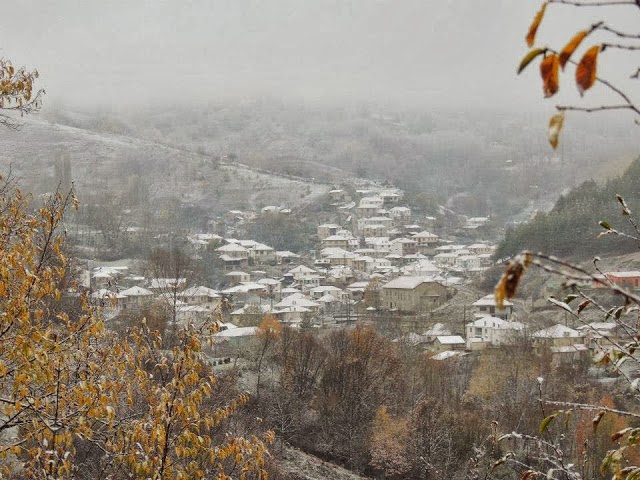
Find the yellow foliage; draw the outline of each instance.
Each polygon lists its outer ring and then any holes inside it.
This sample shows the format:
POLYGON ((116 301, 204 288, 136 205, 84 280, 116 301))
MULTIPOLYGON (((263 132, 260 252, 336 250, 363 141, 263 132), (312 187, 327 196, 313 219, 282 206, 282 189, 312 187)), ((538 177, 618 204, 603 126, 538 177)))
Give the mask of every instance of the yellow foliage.
MULTIPOLYGON (((6 188, 0 193, 0 320, 0 430, 14 429, 18 437, 0 436, 0 456, 14 455, 24 465, 21 475, 31 479, 75 478, 78 470, 93 471, 102 478, 225 478, 232 469, 251 473, 254 478, 265 478, 265 460, 271 433, 262 439, 226 436, 220 441, 215 428, 245 404, 248 397, 242 395, 222 407, 215 409, 206 406, 216 382, 202 359, 200 332, 189 326, 179 332, 170 351, 163 346, 161 337, 144 324, 122 339, 106 329, 98 311, 81 292, 74 292, 78 307, 71 311, 62 310, 61 299, 69 284, 63 237, 57 233, 66 205, 76 201, 73 194, 52 196, 42 208, 31 213, 27 199, 18 191, 6 188), (85 456, 92 448, 101 451, 100 458, 85 456)), ((268 327, 270 331, 277 331, 278 324, 268 327)))

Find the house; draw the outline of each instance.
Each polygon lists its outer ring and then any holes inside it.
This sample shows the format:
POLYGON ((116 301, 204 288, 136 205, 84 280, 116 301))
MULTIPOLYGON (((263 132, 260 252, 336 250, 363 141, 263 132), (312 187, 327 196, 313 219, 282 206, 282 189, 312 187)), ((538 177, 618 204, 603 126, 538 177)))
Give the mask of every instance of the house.
POLYGON ((117 293, 106 289, 100 289, 91 293, 91 299, 99 306, 115 310, 119 310, 123 307, 126 296, 121 293, 117 293))
POLYGON ((212 310, 202 305, 178 305, 176 308, 176 319, 179 323, 186 324, 192 323, 199 324, 203 323, 211 316, 212 310))
POLYGON ((490 294, 481 298, 472 304, 474 308, 476 316, 486 316, 497 317, 506 320, 513 315, 513 303, 507 300, 504 300, 502 309, 498 309, 496 303, 494 294, 490 294))
POLYGON ((417 253, 417 246, 418 244, 416 240, 407 238, 398 238, 390 241, 390 253, 395 255, 404 256, 417 253))
POLYGON ((468 246, 467 248, 472 254, 476 255, 480 255, 487 254, 490 256, 495 252, 495 246, 485 244, 481 243, 476 243, 468 246))
POLYGON ((368 225, 382 225, 388 229, 392 227, 392 219, 388 217, 384 216, 370 216, 372 217, 360 218, 357 223, 358 230, 363 232, 364 227, 368 225))
POLYGON ((433 255, 435 253, 435 249, 440 242, 440 238, 436 235, 430 232, 426 231, 421 231, 421 232, 414 234, 411 238, 417 241, 418 250, 420 253, 433 255))
POLYGON ((481 270, 481 262, 480 257, 473 255, 459 255, 455 260, 455 267, 464 271, 469 272, 477 272, 481 270))
POLYGON ((338 231, 342 228, 340 225, 329 223, 325 223, 327 224, 322 224, 317 226, 317 234, 320 241, 321 241, 328 237, 336 235, 338 231))
POLYGON ((391 246, 389 238, 384 236, 382 237, 365 237, 364 243, 366 247, 371 249, 375 252, 369 255, 380 258, 385 256, 390 253, 390 246, 391 246))
POLYGON ((325 238, 321 241, 322 248, 337 248, 348 249, 350 244, 349 237, 340 235, 332 235, 325 238))
POLYGON ((142 287, 135 286, 128 289, 119 292, 123 297, 122 302, 123 308, 133 308, 138 307, 152 299, 155 294, 151 291, 142 287))
POLYGON ((289 251, 276 251, 275 254, 276 264, 289 264, 301 257, 299 255, 289 251))
POLYGON ((406 221, 410 220, 411 216, 411 208, 404 206, 396 206, 388 210, 389 216, 393 219, 393 223, 397 225, 402 225, 406 223, 406 221))
POLYGON ((381 288, 381 297, 383 307, 407 312, 426 312, 441 305, 447 299, 448 293, 446 287, 440 283, 435 281, 430 277, 406 276, 401 276, 385 284, 381 288))
POLYGON ((253 304, 260 304, 268 298, 268 291, 265 285, 252 282, 244 282, 221 291, 220 293, 230 298, 234 304, 246 305, 253 304))
POLYGON ((203 286, 195 286, 178 293, 177 297, 183 301, 191 305, 197 305, 209 307, 211 309, 217 308, 222 298, 218 293, 218 292, 210 288, 203 286))
POLYGON ((225 277, 228 277, 230 285, 236 285, 245 282, 250 282, 251 278, 250 279, 250 274, 242 271, 233 271, 226 274, 225 273, 225 277))
POLYGON ((382 224, 367 224, 362 226, 360 230, 362 234, 365 238, 368 237, 377 237, 386 235, 388 232, 388 227, 382 224))
POLYGON ((604 273, 604 277, 598 274, 598 278, 602 281, 593 281, 593 288, 607 288, 607 285, 604 281, 605 279, 619 286, 630 289, 640 288, 640 271, 620 271, 616 272, 608 272, 604 273))
POLYGON ((578 344, 583 344, 585 337, 584 333, 561 324, 557 324, 533 333, 532 335, 534 347, 541 347, 545 346, 550 347, 563 347, 578 344))
POLYGON ((276 261, 276 257, 275 250, 271 247, 261 243, 257 243, 253 247, 249 249, 249 258, 253 260, 255 263, 262 264, 272 263, 276 261))
POLYGON ((312 299, 317 300, 328 294, 333 294, 336 298, 342 291, 341 289, 335 286, 325 285, 321 285, 323 286, 318 286, 313 288, 308 291, 312 299))
POLYGON ((299 281, 306 277, 317 276, 318 272, 304 265, 300 265, 288 271, 287 274, 292 276, 295 281, 299 281))
POLYGON ((488 346, 498 346, 508 344, 512 344, 524 334, 524 325, 519 322, 505 320, 501 318, 487 315, 476 319, 466 325, 466 336, 467 348, 471 350, 477 350, 485 348, 488 346))
POLYGON ((216 251, 220 254, 219 258, 224 262, 225 269, 245 268, 248 264, 249 253, 247 249, 241 245, 234 243, 230 243, 216 249, 216 251))
POLYGON ((255 326, 259 325, 265 315, 272 313, 272 308, 268 305, 248 304, 230 313, 231 317, 236 324, 243 326, 255 326))
POLYGON ((361 202, 356 208, 357 217, 362 218, 374 216, 377 214, 380 207, 374 204, 363 203, 361 202))
POLYGON ((464 350, 466 345, 465 341, 461 336, 457 335, 439 335, 435 337, 430 349, 435 352, 452 351, 464 350))
POLYGON ((398 203, 401 197, 400 191, 393 191, 389 190, 381 192, 378 196, 381 200, 382 198, 383 206, 390 206, 394 205, 398 203))
POLYGON ((288 307, 296 306, 305 308, 312 312, 316 312, 319 310, 320 304, 314 301, 310 300, 301 293, 294 293, 284 298, 274 306, 274 309, 282 310, 288 307))
POLYGON ((599 349, 606 348, 616 345, 614 344, 626 343, 624 339, 628 339, 629 338, 628 334, 619 332, 620 326, 617 322, 594 322, 581 326, 576 329, 585 336, 585 342, 590 349, 599 349))

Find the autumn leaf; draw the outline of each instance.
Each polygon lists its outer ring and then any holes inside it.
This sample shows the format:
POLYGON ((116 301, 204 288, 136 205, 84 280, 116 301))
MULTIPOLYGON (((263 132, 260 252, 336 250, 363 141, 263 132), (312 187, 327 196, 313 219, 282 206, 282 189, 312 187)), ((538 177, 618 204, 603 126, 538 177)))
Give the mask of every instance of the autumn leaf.
POLYGON ((551 117, 548 128, 548 138, 549 142, 553 149, 557 149, 559 135, 562 129, 565 115, 564 111, 563 111, 551 117))
POLYGON ((543 82, 543 87, 544 97, 547 98, 553 96, 559 90, 559 63, 558 56, 554 54, 545 57, 540 64, 540 71, 543 82))
POLYGON ((530 64, 532 60, 536 58, 537 56, 546 52, 546 49, 540 48, 536 48, 527 53, 523 58, 520 63, 517 72, 519 74, 530 64))
POLYGON ((597 45, 590 48, 584 55, 577 66, 576 73, 576 81, 580 95, 582 96, 586 90, 592 87, 596 79, 597 61, 597 57, 601 47, 597 45))
POLYGON ((571 56, 586 36, 588 35, 589 31, 584 30, 577 33, 562 50, 559 55, 559 60, 561 68, 563 69, 571 56))
POLYGON ((519 255, 509 261, 501 278, 495 288, 494 293, 496 304, 499 310, 503 308, 504 300, 512 298, 515 296, 521 277, 527 267, 531 264, 532 260, 531 255, 526 254, 524 255, 519 255))
POLYGON ((548 2, 545 2, 537 13, 535 17, 529 28, 526 38, 526 42, 529 47, 533 45, 538 28, 542 20, 548 2))

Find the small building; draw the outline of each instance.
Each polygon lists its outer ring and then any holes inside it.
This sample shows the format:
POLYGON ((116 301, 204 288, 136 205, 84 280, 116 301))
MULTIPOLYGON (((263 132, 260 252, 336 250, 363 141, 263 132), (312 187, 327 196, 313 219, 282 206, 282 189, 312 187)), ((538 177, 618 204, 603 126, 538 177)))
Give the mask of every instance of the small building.
POLYGON ((193 305, 197 305, 209 307, 211 309, 217 308, 222 298, 216 290, 203 286, 193 286, 179 293, 177 297, 188 304, 193 305))
POLYGON ((483 316, 471 322, 466 325, 466 332, 467 348, 471 350, 477 350, 485 348, 489 346, 497 346, 514 343, 524 335, 524 326, 521 322, 508 321, 498 317, 490 316, 483 316))
POLYGON ((336 235, 338 231, 342 228, 340 225, 329 223, 325 223, 327 224, 322 224, 317 226, 317 234, 320 241, 321 241, 328 237, 336 235))
POLYGON ((583 333, 579 331, 561 324, 557 324, 533 333, 532 335, 534 347, 563 347, 578 344, 583 344, 585 337, 583 333))
POLYGON ((502 309, 498 309, 494 294, 490 294, 481 298, 472 304, 475 310, 475 314, 478 316, 486 316, 497 317, 506 320, 513 315, 513 303, 507 300, 504 300, 502 309))
POLYGON ((401 276, 385 284, 381 288, 381 294, 382 304, 384 308, 398 310, 408 312, 426 312, 441 305, 448 297, 447 288, 440 283, 435 281, 431 277, 401 276))
POLYGON ((440 241, 439 236, 427 231, 421 231, 421 232, 414 234, 411 238, 417 241, 418 249, 420 253, 432 255, 435 254, 435 248, 439 245, 440 241))
POLYGON ((457 335, 440 335, 435 337, 430 350, 437 352, 450 351, 464 350, 466 345, 465 341, 461 336, 457 335))

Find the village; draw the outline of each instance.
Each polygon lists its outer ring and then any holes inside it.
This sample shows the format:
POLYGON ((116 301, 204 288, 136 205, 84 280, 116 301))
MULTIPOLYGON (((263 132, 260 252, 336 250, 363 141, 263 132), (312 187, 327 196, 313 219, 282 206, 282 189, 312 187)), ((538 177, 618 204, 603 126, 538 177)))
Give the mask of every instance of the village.
MULTIPOLYGON (((573 327, 560 323, 544 328, 535 328, 527 324, 525 313, 508 301, 498 310, 492 291, 479 291, 473 283, 496 262, 493 257, 495 245, 478 237, 478 232, 490 220, 487 216, 466 218, 463 228, 469 241, 458 243, 445 233, 442 237, 432 232, 437 218, 431 216, 416 217, 408 206, 403 204, 403 191, 391 188, 345 190, 334 188, 327 193, 334 221, 316 225, 317 249, 299 252, 283 251, 252 239, 236 238, 208 232, 188 232, 182 240, 192 258, 202 262, 204 251, 212 252, 219 276, 216 286, 195 283, 186 270, 184 276, 164 277, 151 276, 138 266, 90 261, 82 276, 94 302, 102 307, 107 318, 139 312, 147 305, 159 305, 166 311, 169 324, 199 323, 217 314, 219 330, 215 335, 219 356, 241 357, 266 315, 291 328, 323 330, 368 324, 383 330, 397 342, 405 342, 423 351, 434 360, 444 360, 506 345, 528 344, 535 349, 549 349, 557 363, 576 361, 603 347, 603 342, 615 343, 619 333, 615 322, 597 322, 573 327), (473 297, 462 318, 450 318, 447 307, 458 302, 462 292, 473 297)), ((225 217, 227 231, 236 231, 237 227, 257 217, 291 215, 291 208, 266 206, 256 213, 232 209, 225 217)), ((609 272, 607 279, 636 288, 640 279, 640 272, 609 272)))

